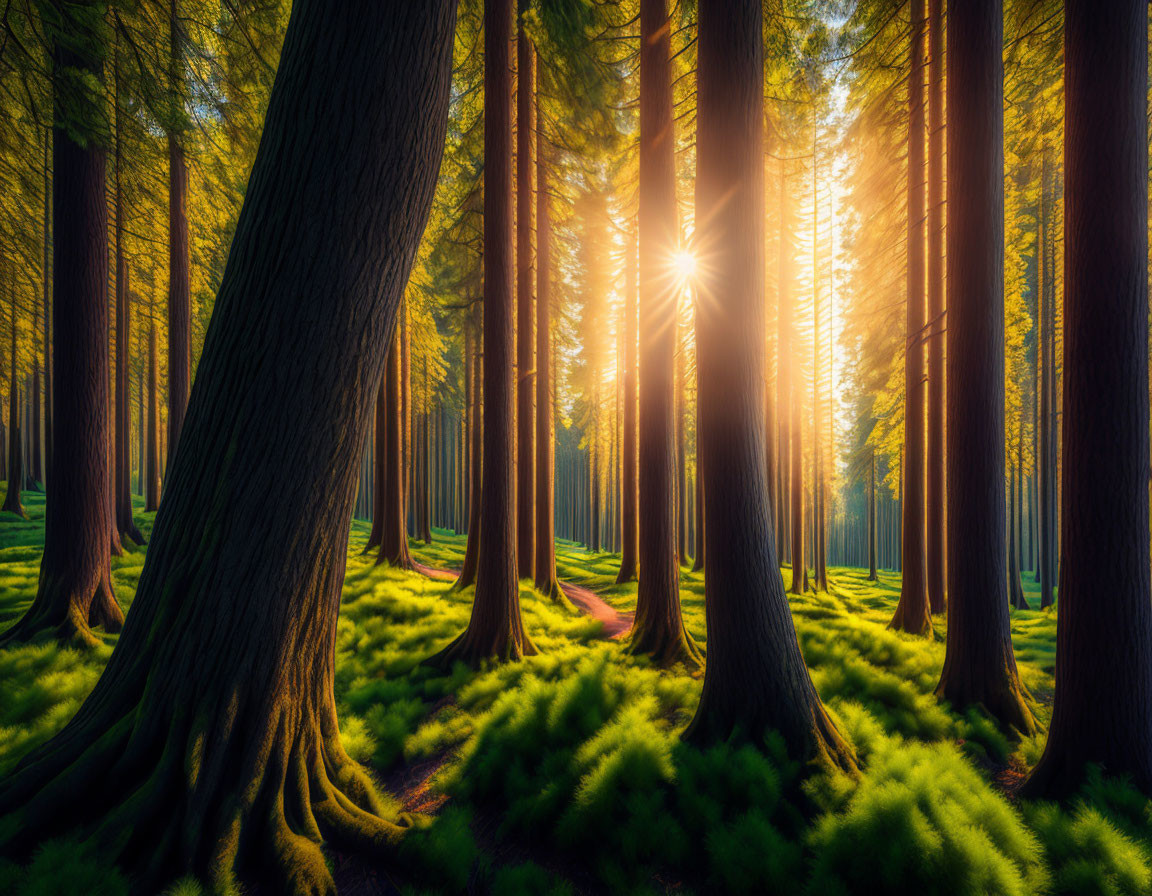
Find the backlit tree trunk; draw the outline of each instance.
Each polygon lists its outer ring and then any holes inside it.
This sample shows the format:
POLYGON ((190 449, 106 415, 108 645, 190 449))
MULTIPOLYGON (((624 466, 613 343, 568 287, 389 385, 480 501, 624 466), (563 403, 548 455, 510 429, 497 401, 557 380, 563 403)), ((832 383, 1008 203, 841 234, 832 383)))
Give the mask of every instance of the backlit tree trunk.
POLYGON ((11 300, 9 316, 10 317, 9 396, 7 459, 7 483, 5 499, 0 510, 24 517, 21 495, 24 478, 23 454, 21 446, 20 407, 16 361, 17 349, 16 304, 14 291, 10 283, 9 288, 11 300))
POLYGON ((1032 715, 1025 702, 1014 657, 1009 618, 1005 532, 1003 185, 1003 86, 1001 2, 953 5, 948 14, 948 198, 947 255, 949 263, 947 349, 947 415, 951 425, 947 447, 948 514, 948 620, 945 662, 936 693, 958 710, 978 705, 1003 724, 1026 734, 1035 730, 1032 715))
POLYGON ((461 572, 454 585, 453 589, 462 589, 473 585, 475 581, 480 530, 480 515, 482 476, 482 414, 481 391, 482 386, 481 361, 477 347, 477 337, 473 335, 474 327, 469 326, 466 330, 467 375, 471 385, 469 393, 470 408, 468 437, 470 458, 469 516, 465 551, 461 572))
POLYGON ((641 0, 639 200, 639 289, 640 376, 638 433, 639 451, 639 561, 641 565, 634 624, 629 647, 635 653, 648 654, 661 666, 681 661, 693 667, 701 663, 700 652, 685 631, 681 615, 677 547, 674 365, 676 346, 676 285, 672 260, 678 244, 674 142, 669 50, 670 38, 666 0, 641 0))
POLYGON ((410 569, 413 565, 408 546, 404 496, 404 472, 402 464, 403 423, 401 415, 402 334, 397 326, 391 340, 382 387, 383 407, 378 401, 377 426, 384 430, 377 437, 377 444, 386 454, 377 464, 377 474, 380 478, 375 514, 381 520, 381 540, 377 563, 386 562, 395 567, 410 569))
POLYGON ((154 317, 150 315, 150 324, 148 350, 148 396, 146 457, 144 461, 145 501, 145 512, 152 512, 158 509, 160 497, 159 409, 158 384, 159 371, 157 330, 154 317))
POLYGON ((536 127, 535 84, 536 53, 525 27, 524 14, 528 5, 521 0, 517 41, 517 154, 516 187, 517 349, 517 374, 516 385, 517 407, 517 538, 518 574, 523 578, 534 579, 535 543, 535 455, 534 446, 536 401, 535 384, 538 373, 535 355, 535 277, 534 240, 536 226, 534 186, 536 163, 536 127))
MULTIPOLYGON (((373 461, 372 497, 369 503, 368 511, 372 516, 372 525, 368 540, 363 550, 366 554, 381 546, 384 521, 383 512, 386 465, 385 461, 386 449, 385 441, 386 437, 386 405, 387 371, 384 380, 380 385, 374 407, 374 423, 372 432, 373 450, 373 461)), ((389 348, 389 358, 393 351, 389 348)))
POLYGON ((912 39, 909 84, 908 204, 906 328, 905 349, 905 415, 904 428, 901 553, 902 582, 900 599, 891 624, 892 628, 926 636, 932 631, 931 613, 925 577, 924 383, 924 234, 924 61, 923 56, 924 18, 924 0, 910 0, 912 39))
POLYGON ((637 399, 638 367, 637 269, 638 261, 634 230, 629 232, 625 242, 624 283, 625 294, 623 304, 624 320, 624 405, 622 417, 621 514, 621 562, 616 582, 621 584, 637 578, 638 535, 638 508, 637 399))
POLYGON ((760 0, 702 1, 699 10, 697 214, 708 226, 699 234, 702 253, 712 260, 699 277, 698 361, 706 526, 708 538, 705 578, 708 654, 701 702, 685 736, 696 742, 725 742, 736 732, 760 746, 767 731, 779 732, 793 756, 819 759, 850 771, 856 769, 852 752, 829 719, 814 688, 798 644, 776 559, 770 523, 765 455, 765 353, 763 199, 763 72, 762 13, 760 0))
POLYGON ((1146 794, 1152 794, 1152 602, 1149 583, 1149 446, 1147 250, 1147 5, 1139 0, 1120 0, 1105 4, 1081 0, 1067 0, 1064 38, 1065 62, 1066 257, 1064 335, 1062 546, 1053 716, 1045 751, 1025 789, 1032 795, 1066 796, 1079 787, 1089 763, 1099 764, 1108 775, 1126 776, 1146 794))
POLYGON ((945 539, 944 418, 945 404, 944 367, 944 259, 943 255, 944 221, 944 110, 943 105, 944 37, 943 0, 928 0, 928 150, 927 163, 928 185, 927 230, 927 434, 925 458, 926 468, 926 584, 931 614, 944 613, 946 606, 945 579, 945 539))
POLYGON ((536 652, 523 627, 520 609, 517 558, 515 481, 513 477, 514 415, 515 306, 513 292, 511 164, 512 153, 510 49, 513 0, 485 0, 484 19, 485 66, 484 167, 484 365, 483 447, 482 488, 479 527, 482 533, 477 558, 476 586, 470 622, 464 633, 428 662, 446 669, 457 661, 476 668, 484 659, 516 660, 536 652))
MULTIPOLYGON (((54 485, 47 495, 44 544, 37 595, 26 614, 0 638, 3 643, 27 640, 47 630, 59 640, 88 645, 98 642, 92 626, 118 631, 124 617, 112 591, 110 579, 110 534, 112 527, 108 454, 108 248, 105 191, 106 150, 93 138, 81 145, 68 129, 56 127, 53 134, 53 219, 56 223, 54 265, 54 455, 50 465, 54 485)), ((61 10, 53 61, 59 71, 65 67, 85 72, 95 83, 101 77, 103 63, 96 43, 84 34, 80 20, 86 11, 61 10)), ((55 97, 59 122, 64 103, 74 116, 80 104, 89 116, 103 97, 90 86, 81 100, 74 89, 55 97)))
MULTIPOLYGON (((17 813, 4 824, 8 850, 24 853, 51 836, 74 829, 131 873, 138 892, 159 892, 174 878, 191 873, 218 891, 235 889, 235 868, 262 868, 268 892, 335 893, 320 845, 325 840, 353 849, 387 849, 403 828, 379 816, 384 809, 366 773, 348 758, 340 743, 333 690, 336 627, 357 467, 396 314, 433 195, 447 123, 454 3, 339 5, 296 0, 289 24, 261 143, 207 337, 196 384, 128 624, 94 690, 63 732, 30 754, 0 787, 0 811, 17 813), (287 478, 308 469, 308 487, 285 488, 287 478), (325 224, 290 211, 310 207, 325 224)), ((67 215, 57 213, 59 258, 70 258, 67 215)), ((66 196, 72 160, 57 154, 57 190, 66 196)), ((70 291, 58 282, 57 307, 68 309, 70 291)))
POLYGON ((868 500, 867 511, 868 515, 867 526, 867 550, 869 571, 867 581, 878 581, 877 554, 877 522, 875 450, 873 448, 870 453, 870 466, 868 500))

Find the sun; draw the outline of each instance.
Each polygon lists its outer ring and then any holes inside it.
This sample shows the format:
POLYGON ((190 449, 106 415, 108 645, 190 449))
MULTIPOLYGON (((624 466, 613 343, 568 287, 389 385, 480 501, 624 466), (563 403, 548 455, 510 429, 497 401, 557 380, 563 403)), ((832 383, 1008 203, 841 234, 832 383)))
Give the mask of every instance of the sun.
POLYGON ((688 280, 694 277, 697 271, 697 261, 695 256, 688 250, 681 249, 675 252, 672 259, 674 268, 678 276, 683 280, 688 280))

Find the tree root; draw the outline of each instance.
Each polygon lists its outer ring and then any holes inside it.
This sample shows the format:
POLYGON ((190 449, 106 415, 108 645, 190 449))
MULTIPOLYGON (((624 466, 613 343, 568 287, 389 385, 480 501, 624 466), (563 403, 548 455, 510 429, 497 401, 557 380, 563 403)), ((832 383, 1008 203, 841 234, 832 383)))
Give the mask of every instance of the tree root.
POLYGON ((124 614, 115 598, 109 579, 105 577, 88 600, 79 599, 72 595, 53 594, 58 584, 50 580, 42 581, 35 600, 24 616, 0 636, 0 649, 40 639, 46 634, 62 644, 79 648, 91 648, 103 643, 91 629, 99 627, 110 633, 120 632, 124 622, 124 614))
POLYGON ((680 622, 678 629, 670 624, 656 624, 650 620, 646 625, 637 619, 634 623, 627 647, 628 652, 633 655, 648 655, 655 664, 663 668, 668 668, 679 663, 684 665, 692 673, 704 668, 704 655, 680 622))
POLYGON ((455 663, 459 662, 474 670, 479 670, 486 661, 495 661, 501 663, 517 661, 537 655, 538 651, 527 636, 517 625, 501 626, 494 631, 483 634, 476 632, 477 626, 470 622, 469 627, 441 651, 423 661, 424 665, 446 672, 450 671, 455 663))

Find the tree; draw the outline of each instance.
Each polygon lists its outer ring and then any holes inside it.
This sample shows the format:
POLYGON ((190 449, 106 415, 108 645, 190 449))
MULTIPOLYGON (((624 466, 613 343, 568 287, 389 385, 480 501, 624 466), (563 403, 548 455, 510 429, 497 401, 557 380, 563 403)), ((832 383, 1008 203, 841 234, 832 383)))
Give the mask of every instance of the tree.
POLYGON ((12 513, 21 517, 25 516, 21 499, 21 491, 24 479, 23 454, 21 445, 19 389, 17 383, 17 312, 14 291, 10 288, 12 299, 10 313, 10 347, 9 418, 7 453, 7 484, 4 502, 0 510, 12 513))
MULTIPOLYGON (((382 806, 365 772, 348 758, 340 743, 333 692, 336 625, 356 470, 398 307, 432 197, 446 129, 455 3, 342 7, 298 0, 292 12, 261 145, 205 344, 196 384, 128 625, 92 694, 62 733, 28 756, 0 788, 0 812, 15 814, 4 826, 10 851, 19 853, 74 825, 134 875, 134 887, 153 893, 186 873, 231 890, 237 865, 252 862, 279 874, 276 891, 332 893, 334 886, 319 845, 323 837, 355 849, 386 849, 403 828, 380 817, 382 806), (310 471, 308 488, 282 487, 301 468, 310 471), (325 224, 288 212, 299 203, 315 210, 325 224), (325 346, 324 363, 296 363, 317 346, 325 346), (357 128, 347 128, 350 109, 357 112, 357 128)), ((57 153, 57 181, 62 192, 73 167, 57 153)), ((57 307, 69 304, 67 289, 57 291, 57 307)), ((63 225, 56 245, 67 259, 63 225)))
MULTIPOLYGON (((386 393, 391 365, 390 360, 386 364, 385 376, 378 392, 374 409, 374 420, 372 433, 373 447, 373 460, 372 497, 370 511, 372 518, 372 527, 362 553, 366 554, 381 547, 384 521, 385 479, 387 475, 386 458, 387 449, 386 442, 386 393)), ((389 346, 388 353, 390 359, 393 349, 389 346)))
POLYGON ((847 770, 855 770, 855 759, 824 710, 801 655, 777 562, 770 522, 765 454, 765 350, 763 202, 763 63, 762 10, 759 0, 719 3, 704 1, 699 8, 697 215, 708 226, 698 235, 702 253, 711 260, 698 277, 698 370, 706 528, 705 594, 709 647, 701 702, 685 737, 700 742, 725 741, 736 731, 758 743, 770 729, 780 733, 794 756, 819 758, 847 770))
POLYGON ((867 514, 867 553, 869 570, 867 580, 873 582, 878 581, 877 560, 876 467, 875 448, 870 450, 869 471, 869 484, 867 514))
POLYGON ((402 327, 396 326, 388 352, 382 388, 383 403, 378 400, 376 423, 383 431, 382 438, 378 433, 377 442, 386 455, 377 464, 377 472, 382 478, 382 487, 377 487, 378 501, 375 514, 381 520, 381 541, 376 563, 386 562, 395 568, 412 569, 413 565, 408 546, 404 494, 404 469, 402 461, 403 424, 401 413, 402 348, 402 327))
POLYGON ((517 55, 516 239, 517 303, 516 455, 517 459, 517 552, 519 576, 534 579, 535 543, 535 453, 534 446, 536 402, 535 385, 538 374, 535 339, 535 276, 534 239, 536 226, 534 194, 536 166, 537 120, 535 99, 536 87, 536 51, 524 27, 528 4, 525 0, 519 0, 517 55))
POLYGON ((1052 721, 1045 751, 1025 787, 1028 795, 1067 796, 1079 788, 1089 763, 1099 764, 1108 775, 1127 776, 1143 793, 1152 794, 1152 600, 1150 596, 1148 475, 1149 445, 1147 249, 1148 245, 1146 109, 1147 85, 1147 5, 1136 0, 1104 4, 1067 0, 1064 26, 1065 74, 1066 257, 1065 262, 1062 519, 1055 689, 1052 721), (1107 588, 1101 588, 1101 558, 1108 562, 1107 588))
POLYGON ((157 329, 153 310, 150 305, 148 352, 148 379, 147 434, 143 460, 145 501, 145 512, 153 512, 159 509, 160 498, 159 415, 158 380, 159 376, 158 343, 157 329))
POLYGON ((978 705, 1005 725, 1030 734, 1035 728, 1017 673, 1010 632, 1005 541, 1004 438, 1003 111, 1002 12, 1000 3, 954 5, 948 16, 948 195, 947 256, 951 261, 948 281, 947 414, 951 424, 947 448, 949 613, 945 661, 937 693, 959 710, 978 705))
POLYGON ((477 338, 472 332, 478 328, 470 323, 466 324, 466 343, 465 352, 467 369, 465 373, 468 382, 469 424, 468 436, 470 459, 469 511, 465 551, 461 572, 453 586, 453 590, 460 590, 475 584, 479 546, 482 474, 483 435, 481 420, 482 410, 481 394, 482 382, 482 366, 479 354, 475 347, 477 338))
POLYGON ((943 0, 928 0, 928 29, 929 63, 928 67, 927 250, 927 433, 925 457, 926 473, 926 586, 931 614, 944 613, 946 606, 945 581, 945 539, 944 416, 945 402, 944 365, 944 260, 943 255, 944 221, 943 146, 945 125, 943 104, 944 36, 943 0))
POLYGON ((168 120, 166 124, 169 162, 169 291, 168 314, 168 417, 167 466, 170 466, 180 438, 189 395, 191 376, 191 336, 190 261, 187 210, 188 177, 183 136, 186 115, 183 77, 184 58, 178 0, 170 0, 169 31, 169 101, 168 120))
POLYGON ((677 218, 672 103, 669 54, 670 32, 665 0, 640 0, 640 136, 638 228, 639 238, 639 347, 638 484, 639 500, 638 541, 641 570, 630 646, 631 652, 651 655, 658 664, 667 665, 680 661, 692 666, 701 664, 700 652, 684 628, 680 605, 677 548, 674 369, 677 338, 674 257, 680 236, 677 218))
POLYGON ((637 268, 638 262, 635 231, 633 227, 625 239, 624 290, 624 351, 623 356, 624 370, 621 451, 621 562, 615 583, 619 584, 635 580, 637 576, 638 534, 638 492, 637 415, 638 349, 637 268))
POLYGON ((910 0, 912 40, 909 80, 907 262, 907 279, 904 377, 905 387, 905 415, 903 460, 901 565, 902 571, 901 595, 890 627, 915 634, 930 635, 932 628, 931 613, 925 577, 924 456, 924 355, 923 346, 925 277, 924 266, 924 67, 923 62, 924 0, 910 0))
POLYGON ((50 466, 53 482, 46 501, 45 542, 36 597, 24 616, 0 638, 0 643, 24 642, 46 631, 62 641, 85 645, 98 643, 92 626, 118 631, 124 618, 110 585, 110 532, 112 528, 108 454, 108 386, 107 219, 105 203, 106 129, 101 125, 103 57, 105 49, 91 24, 104 14, 104 7, 99 3, 55 8, 52 32, 54 72, 53 190, 54 243, 54 443, 50 466))
POLYGON ((478 545, 475 595, 469 625, 459 637, 427 662, 448 669, 457 660, 475 668, 485 659, 518 660, 536 652, 524 630, 520 610, 517 556, 515 483, 511 462, 514 455, 514 403, 515 309, 513 294, 511 164, 512 152, 510 50, 513 0, 484 0, 485 183, 484 188, 483 462, 479 530, 484 534, 478 545))

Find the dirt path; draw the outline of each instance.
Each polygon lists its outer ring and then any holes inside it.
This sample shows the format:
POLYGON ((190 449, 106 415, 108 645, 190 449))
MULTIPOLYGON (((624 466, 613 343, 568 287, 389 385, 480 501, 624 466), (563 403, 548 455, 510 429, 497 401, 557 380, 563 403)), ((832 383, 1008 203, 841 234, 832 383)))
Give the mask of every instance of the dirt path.
POLYGON ((621 613, 607 603, 594 592, 586 587, 562 581, 561 588, 570 601, 583 613, 602 622, 607 638, 618 639, 628 632, 632 626, 634 613, 629 612, 621 613))

